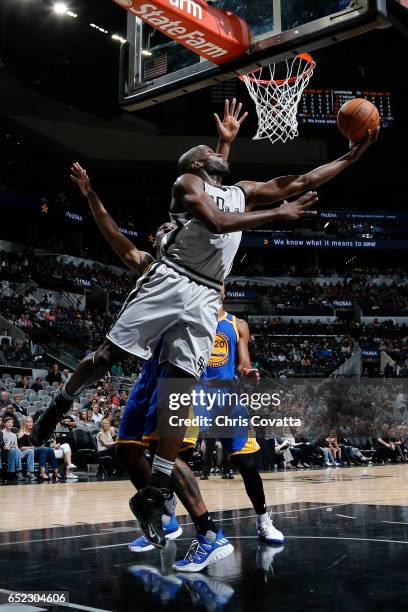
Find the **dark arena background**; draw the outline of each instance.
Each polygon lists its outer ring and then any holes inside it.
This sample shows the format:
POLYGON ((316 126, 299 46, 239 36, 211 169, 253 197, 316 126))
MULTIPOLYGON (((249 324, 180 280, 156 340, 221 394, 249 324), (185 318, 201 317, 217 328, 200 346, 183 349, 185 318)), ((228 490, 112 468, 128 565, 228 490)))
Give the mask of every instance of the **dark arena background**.
MULTIPOLYGON (((385 612, 407 610, 408 568, 408 321, 407 95, 408 3, 403 1, 214 1, 198 0, 199 10, 227 9, 247 20, 255 38, 246 54, 217 67, 127 12, 132 0, 0 0, 0 612, 53 610, 118 611, 188 610, 214 612, 247 611, 385 612), (81 360, 96 364, 107 334, 141 292, 133 291, 142 267, 134 253, 147 253, 146 265, 154 261, 157 228, 168 220, 179 156, 201 143, 216 149, 218 136, 214 113, 223 118, 225 100, 241 102, 248 114, 231 149, 229 186, 245 180, 261 182, 288 175, 303 175, 348 153, 350 145, 335 126, 340 107, 351 98, 366 98, 378 108, 382 125, 377 139, 354 164, 317 188, 316 214, 289 220, 283 217, 245 230, 225 283, 224 309, 230 316, 232 336, 227 333, 228 316, 221 316, 209 364, 222 368, 232 360, 230 342, 244 343, 249 356, 239 350, 230 375, 250 395, 272 391, 281 397, 280 407, 247 409, 253 429, 239 463, 221 434, 196 427, 185 462, 190 469, 164 531, 171 534, 164 549, 149 546, 129 505, 137 478, 116 449, 135 445, 119 431, 133 386, 145 382, 146 362, 126 352, 68 398, 81 360), (261 119, 239 75, 308 51, 317 65, 297 107, 298 137, 284 143, 252 140, 261 119), (84 197, 70 177, 74 161, 84 167, 106 211, 96 218, 91 196, 84 197), (47 441, 36 439, 36 428, 48 409, 65 401, 47 441), (184 497, 199 486, 207 510, 193 514, 184 497), (175 562, 184 558, 196 567, 188 572, 175 562), (257 510, 264 490, 267 512, 257 510), (216 542, 212 541, 210 525, 216 525, 216 542), (127 247, 132 256, 117 256, 127 247)), ((208 307, 204 299, 197 302, 188 330, 193 336, 208 307)), ((161 458, 150 441, 145 447, 137 445, 145 466, 161 458)), ((204 238, 193 245, 194 252, 204 251, 209 230, 198 215, 204 238)), ((196 3, 170 1, 173 10, 192 12, 196 3)), ((235 235, 215 228, 212 244, 235 235)), ((142 329, 157 328, 156 316, 145 316, 142 329)), ((181 274, 183 282, 214 292, 210 287, 181 274)), ((160 375, 154 369, 151 380, 153 393, 160 375)))

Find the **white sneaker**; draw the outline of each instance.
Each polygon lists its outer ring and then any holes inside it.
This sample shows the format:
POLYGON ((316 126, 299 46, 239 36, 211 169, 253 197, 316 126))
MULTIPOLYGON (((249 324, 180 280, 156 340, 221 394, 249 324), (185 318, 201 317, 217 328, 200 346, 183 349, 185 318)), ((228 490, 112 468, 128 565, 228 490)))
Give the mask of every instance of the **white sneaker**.
POLYGON ((74 464, 72 463, 68 465, 67 468, 68 469, 75 469, 78 467, 74 464))
POLYGON ((269 514, 266 514, 256 518, 256 525, 258 533, 260 540, 269 543, 273 543, 282 544, 284 541, 284 537, 283 533, 274 527, 272 520, 269 514))
POLYGON ((269 574, 273 575, 273 563, 274 557, 280 553, 284 550, 284 546, 269 546, 264 543, 260 543, 256 555, 256 564, 257 568, 263 571, 265 575, 269 574))
POLYGON ((78 480, 78 476, 75 474, 70 472, 66 474, 66 479, 73 480, 78 480))

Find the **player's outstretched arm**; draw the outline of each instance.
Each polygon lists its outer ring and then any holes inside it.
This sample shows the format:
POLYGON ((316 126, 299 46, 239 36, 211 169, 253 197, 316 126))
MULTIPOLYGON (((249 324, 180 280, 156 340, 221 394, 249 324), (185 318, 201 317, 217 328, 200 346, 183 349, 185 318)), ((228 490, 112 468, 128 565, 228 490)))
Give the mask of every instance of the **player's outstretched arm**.
POLYGON ((121 260, 131 269, 139 275, 143 273, 145 269, 154 259, 149 253, 141 251, 128 239, 121 233, 117 225, 107 211, 93 189, 91 182, 85 169, 77 162, 71 167, 71 178, 78 186, 82 193, 87 199, 91 209, 94 218, 98 226, 106 240, 121 260))
POLYGON ((228 160, 231 144, 236 138, 242 124, 248 116, 248 112, 244 112, 241 117, 242 103, 237 104, 235 97, 231 102, 227 99, 225 100, 223 121, 215 112, 214 114, 219 140, 216 152, 222 156, 225 160, 228 160))
POLYGON ((178 178, 173 189, 173 197, 184 209, 188 211, 213 233, 220 234, 245 230, 255 228, 270 223, 283 220, 290 221, 295 221, 307 216, 315 215, 316 211, 309 210, 318 201, 317 192, 309 192, 293 202, 286 202, 271 210, 263 210, 241 213, 223 212, 218 208, 211 197, 205 192, 202 179, 193 174, 185 174, 178 178))
POLYGON ((249 350, 249 345, 250 333, 248 324, 245 320, 237 319, 237 326, 239 334, 239 339, 237 349, 238 364, 237 367, 238 376, 246 378, 250 378, 256 381, 260 380, 260 375, 258 369, 252 367, 249 350))
POLYGON ((247 210, 250 210, 258 206, 266 206, 294 196, 307 190, 313 190, 332 179, 359 159, 367 149, 371 145, 377 140, 379 128, 372 135, 370 131, 365 140, 358 144, 354 144, 348 153, 342 157, 330 163, 317 168, 306 174, 300 175, 292 175, 280 177, 264 183, 245 181, 239 183, 246 193, 247 210))

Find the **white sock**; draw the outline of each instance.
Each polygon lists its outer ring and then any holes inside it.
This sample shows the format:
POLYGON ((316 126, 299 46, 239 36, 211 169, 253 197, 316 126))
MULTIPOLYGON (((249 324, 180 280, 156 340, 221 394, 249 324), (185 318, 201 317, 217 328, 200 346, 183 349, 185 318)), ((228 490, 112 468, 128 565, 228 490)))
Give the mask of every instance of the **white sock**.
POLYGON ((174 513, 176 508, 177 502, 176 496, 173 494, 171 498, 167 499, 166 500, 164 506, 165 504, 166 513, 169 517, 174 513))
POLYGON ((175 461, 168 460, 161 457, 156 454, 153 461, 152 468, 152 474, 157 473, 163 473, 170 477, 175 463, 175 461))

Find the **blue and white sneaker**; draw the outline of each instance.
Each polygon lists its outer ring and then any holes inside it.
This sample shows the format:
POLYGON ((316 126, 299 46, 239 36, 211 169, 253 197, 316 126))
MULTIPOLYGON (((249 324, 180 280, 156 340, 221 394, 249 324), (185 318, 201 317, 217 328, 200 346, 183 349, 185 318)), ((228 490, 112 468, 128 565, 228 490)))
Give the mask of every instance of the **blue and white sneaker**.
POLYGON ((173 574, 169 575, 163 575, 158 569, 148 566, 130 566, 129 570, 134 576, 142 581, 145 592, 149 594, 154 602, 159 605, 159 607, 167 605, 175 600, 176 596, 183 584, 182 580, 178 578, 173 574))
MULTIPOLYGON (((163 523, 163 528, 166 540, 172 540, 178 538, 182 533, 182 529, 180 526, 174 513, 170 516, 170 520, 166 527, 163 523)), ((129 544, 129 549, 133 552, 146 552, 154 549, 155 548, 147 538, 143 535, 142 535, 129 544)))
POLYGON ((228 556, 234 551, 234 547, 223 534, 221 528, 217 533, 214 541, 209 541, 203 534, 197 533, 197 539, 193 541, 184 559, 177 561, 173 564, 173 569, 182 572, 198 572, 202 570, 207 566, 220 560, 228 556))
POLYGON ((275 528, 270 515, 266 513, 266 514, 256 518, 256 524, 258 535, 261 541, 270 544, 282 544, 284 541, 284 536, 282 532, 275 528))
POLYGON ((222 612, 223 608, 230 600, 234 593, 234 589, 229 585, 204 574, 191 574, 180 576, 192 599, 193 607, 202 606, 204 610, 210 610, 214 612, 222 612))

